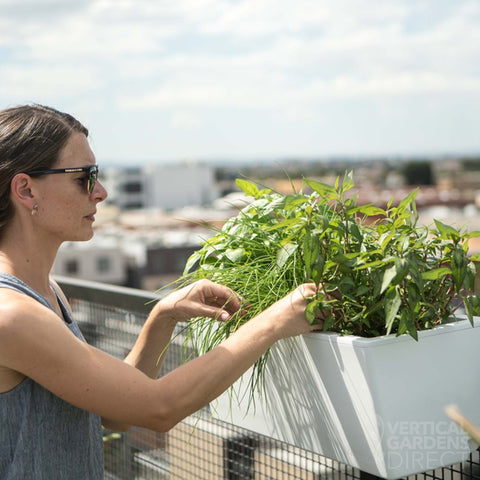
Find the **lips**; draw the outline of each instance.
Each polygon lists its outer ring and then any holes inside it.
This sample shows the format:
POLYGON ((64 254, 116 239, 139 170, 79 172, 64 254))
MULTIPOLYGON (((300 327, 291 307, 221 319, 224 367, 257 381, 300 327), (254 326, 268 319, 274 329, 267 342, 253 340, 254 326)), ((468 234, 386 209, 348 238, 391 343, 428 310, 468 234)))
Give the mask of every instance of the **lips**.
POLYGON ((85 218, 91 221, 95 221, 95 217, 96 211, 91 214, 85 216, 85 218))

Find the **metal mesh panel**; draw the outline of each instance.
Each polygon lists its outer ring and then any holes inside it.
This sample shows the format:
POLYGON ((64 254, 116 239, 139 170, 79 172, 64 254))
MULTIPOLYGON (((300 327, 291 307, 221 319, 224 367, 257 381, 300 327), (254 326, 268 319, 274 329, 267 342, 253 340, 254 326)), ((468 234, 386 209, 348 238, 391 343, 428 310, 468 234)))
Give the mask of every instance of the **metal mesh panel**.
MULTIPOLYGON (((357 479, 369 480, 375 477, 338 462, 211 418, 208 407, 185 419, 167 433, 158 433, 136 427, 126 433, 119 434, 105 442, 105 479, 155 480, 160 479, 190 480, 213 480, 217 479, 234 480, 314 480, 318 479, 339 480, 357 479)), ((87 341, 91 344, 119 358, 124 358, 135 341, 146 318, 145 314, 137 313, 72 297, 71 302, 75 317, 87 341)), ((480 479, 480 465, 479 452, 475 451, 465 463, 408 477, 410 480, 431 479, 455 480, 480 479)), ((167 354, 162 370, 161 376, 180 365, 184 356, 180 326, 167 354)))

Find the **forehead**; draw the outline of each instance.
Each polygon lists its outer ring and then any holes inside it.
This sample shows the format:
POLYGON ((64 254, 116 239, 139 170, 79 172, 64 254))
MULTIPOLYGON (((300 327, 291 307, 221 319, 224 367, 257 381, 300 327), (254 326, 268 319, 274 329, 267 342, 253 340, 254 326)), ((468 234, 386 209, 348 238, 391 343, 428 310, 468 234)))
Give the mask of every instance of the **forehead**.
POLYGON ((58 160, 55 164, 54 168, 81 167, 96 163, 95 157, 91 149, 86 136, 82 133, 78 132, 74 132, 70 137, 65 145, 59 154, 58 160))

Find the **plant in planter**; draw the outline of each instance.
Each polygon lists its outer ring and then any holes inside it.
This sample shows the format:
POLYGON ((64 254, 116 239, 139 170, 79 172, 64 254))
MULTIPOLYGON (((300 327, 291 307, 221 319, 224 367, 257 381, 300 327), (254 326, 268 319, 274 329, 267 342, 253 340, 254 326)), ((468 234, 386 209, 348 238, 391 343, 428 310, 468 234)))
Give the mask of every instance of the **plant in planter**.
MULTIPOLYGON (((480 260, 480 254, 467 259, 468 239, 480 233, 461 231, 435 220, 435 228, 418 225, 414 191, 395 206, 389 204, 386 210, 372 205, 359 205, 347 194, 355 186, 350 172, 332 186, 309 180, 303 182, 314 193, 296 192, 285 196, 268 189, 259 189, 253 182, 237 179, 237 185, 254 200, 227 222, 220 231, 190 257, 181 284, 202 278, 208 278, 231 287, 246 299, 250 307, 247 315, 233 317, 230 321, 212 329, 206 324, 207 334, 202 335, 205 349, 210 349, 245 322, 306 280, 318 284, 317 294, 309 303, 306 314, 312 324, 319 308, 324 308, 331 312, 322 329, 343 334, 372 337, 393 333, 399 335, 406 333, 417 339, 418 332, 446 322, 463 303, 470 322, 480 311, 480 298, 473 293, 476 272, 474 260, 480 260)), ((202 328, 199 321, 194 328, 202 328)))
MULTIPOLYGON (((275 346, 258 361, 244 379, 245 392, 233 388, 240 401, 247 394, 248 405, 238 408, 230 399, 226 408, 217 408, 221 416, 231 418, 249 428, 324 454, 381 476, 392 478, 453 461, 458 457, 427 452, 430 460, 414 466, 402 456, 400 468, 391 468, 391 437, 384 434, 397 420, 392 420, 392 410, 403 415, 403 421, 418 422, 427 418, 444 406, 432 407, 434 402, 422 402, 427 412, 417 407, 423 398, 412 385, 414 397, 404 400, 405 383, 410 383, 414 372, 432 369, 429 364, 440 366, 449 358, 445 351, 450 347, 444 336, 435 333, 449 331, 454 312, 463 304, 466 314, 461 333, 468 336, 465 323, 471 328, 480 310, 480 299, 473 293, 476 271, 474 262, 480 260, 480 256, 467 257, 469 238, 480 235, 437 222, 431 227, 418 225, 414 191, 396 205, 390 204, 384 209, 371 205, 359 205, 351 193, 354 185, 350 172, 332 186, 306 179, 300 192, 284 195, 245 180, 237 180, 237 185, 254 200, 232 218, 189 259, 180 285, 205 277, 229 286, 248 302, 247 314, 234 316, 223 324, 195 318, 190 325, 190 332, 201 352, 212 349, 245 322, 305 281, 317 283, 317 293, 308 303, 306 318, 313 323, 319 308, 330 311, 322 329, 329 334, 311 334, 275 346), (431 343, 429 330, 445 342, 432 355, 419 347, 431 343), (366 347, 368 340, 372 340, 382 368, 372 361, 366 347), (256 417, 249 420, 246 415, 252 402, 257 406, 256 417), (407 359, 397 353, 398 348, 407 348, 407 359), (382 386, 395 398, 385 396, 382 386), (351 359, 358 363, 347 367, 351 359), (392 342, 397 338, 401 347, 392 342)), ((480 382, 473 382, 473 393, 480 394, 480 382)), ((450 351, 458 357, 465 354, 461 349, 450 351)), ((476 345, 474 356, 467 361, 479 361, 476 345)), ((471 447, 459 449, 461 457, 471 447)), ((444 392, 440 390, 436 400, 441 401, 444 392)))

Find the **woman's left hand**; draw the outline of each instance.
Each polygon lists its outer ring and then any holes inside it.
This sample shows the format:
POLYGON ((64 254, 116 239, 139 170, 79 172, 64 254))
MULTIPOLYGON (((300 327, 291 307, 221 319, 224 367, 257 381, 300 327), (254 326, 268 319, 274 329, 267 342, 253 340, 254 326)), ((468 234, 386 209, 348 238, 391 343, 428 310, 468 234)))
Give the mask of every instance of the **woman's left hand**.
POLYGON ((242 299, 234 291, 229 288, 206 279, 202 279, 171 293, 157 303, 152 312, 154 314, 156 309, 176 322, 182 322, 195 317, 205 317, 214 318, 225 322, 231 315, 241 309, 242 299))

